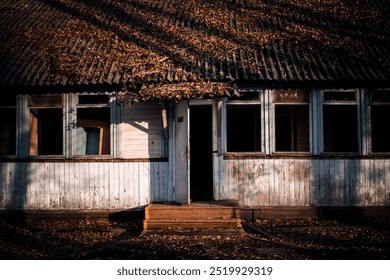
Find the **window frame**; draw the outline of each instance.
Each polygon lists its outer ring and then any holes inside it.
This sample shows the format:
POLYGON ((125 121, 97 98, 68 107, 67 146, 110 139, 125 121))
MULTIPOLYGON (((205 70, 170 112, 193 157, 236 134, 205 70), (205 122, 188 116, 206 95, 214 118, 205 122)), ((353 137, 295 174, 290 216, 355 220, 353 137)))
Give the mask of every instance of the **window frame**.
MULTIPOLYGON (((28 94, 24 95, 24 101, 21 101, 21 103, 25 103, 23 105, 24 112, 22 113, 24 116, 25 126, 28 126, 28 136, 26 139, 22 139, 26 144, 24 153, 20 153, 23 155, 24 154, 29 158, 65 158, 66 135, 65 131, 66 127, 65 117, 64 117, 66 110, 66 94, 53 94, 49 93, 47 94, 39 94, 39 96, 61 96, 62 100, 62 106, 58 106, 54 107, 34 105, 30 106, 30 102, 33 94, 28 94), (31 118, 30 113, 32 109, 62 109, 62 153, 57 155, 53 154, 43 155, 38 154, 33 156, 30 152, 31 150, 31 140, 30 136, 31 128, 30 118, 31 118)), ((23 146, 23 144, 20 145, 23 146)))
POLYGON ((375 152, 373 151, 372 122, 372 106, 386 106, 390 107, 390 101, 388 102, 379 102, 373 101, 373 100, 372 96, 374 92, 382 91, 387 92, 390 94, 390 88, 382 88, 378 89, 371 89, 368 91, 367 98, 368 123, 368 153, 369 155, 378 156, 384 155, 387 156, 390 154, 390 151, 380 152, 375 152))
POLYGON ((270 99, 271 114, 270 129, 272 133, 271 136, 271 154, 275 156, 308 156, 312 154, 312 118, 311 109, 313 101, 312 100, 312 95, 309 89, 297 88, 295 89, 289 89, 284 91, 303 91, 307 94, 308 102, 285 102, 273 101, 274 95, 275 90, 270 90, 270 99), (303 105, 307 105, 308 113, 308 135, 309 151, 276 151, 276 112, 275 105, 284 105, 288 106, 303 105))
POLYGON ((350 89, 324 89, 320 90, 320 101, 318 105, 320 114, 319 120, 320 140, 320 154, 325 155, 330 155, 355 156, 363 154, 362 149, 362 129, 363 131, 362 123, 362 119, 364 119, 364 116, 362 116, 362 110, 361 106, 363 102, 361 99, 365 97, 359 89, 348 88, 350 89), (341 151, 343 152, 331 151, 325 151, 325 144, 324 121, 325 123, 324 114, 324 106, 356 106, 356 125, 357 147, 356 152, 349 152, 341 151), (355 96, 355 100, 339 100, 335 101, 329 100, 325 100, 324 95, 328 92, 338 92, 342 93, 349 92, 354 92, 355 96))
POLYGON ((120 137, 115 137, 116 131, 115 124, 115 120, 119 118, 115 105, 116 103, 115 97, 108 93, 75 93, 70 96, 71 100, 70 103, 71 103, 69 112, 71 112, 70 117, 68 118, 70 134, 69 139, 68 148, 70 152, 68 154, 68 158, 82 159, 99 158, 115 158, 115 152, 119 143, 114 142, 120 137), (109 146, 110 154, 97 154, 83 155, 77 154, 77 129, 78 127, 77 122, 78 118, 77 113, 78 109, 98 109, 101 108, 109 108, 110 112, 109 123, 109 129, 110 133, 109 137, 110 141, 109 146), (103 95, 108 96, 108 103, 87 103, 79 104, 79 96, 98 96, 103 95))
POLYGON ((225 97, 222 99, 223 103, 222 109, 223 131, 222 133, 223 137, 223 154, 226 156, 263 156, 266 154, 265 147, 265 120, 264 91, 261 90, 247 91, 239 91, 245 95, 245 92, 250 92, 251 94, 256 93, 258 94, 258 99, 256 100, 251 99, 249 100, 242 99, 242 100, 238 98, 233 100, 229 100, 229 98, 225 97), (228 127, 227 118, 227 110, 228 106, 258 106, 260 110, 260 117, 259 122, 260 126, 260 151, 233 152, 228 151, 228 147, 227 131, 228 127))

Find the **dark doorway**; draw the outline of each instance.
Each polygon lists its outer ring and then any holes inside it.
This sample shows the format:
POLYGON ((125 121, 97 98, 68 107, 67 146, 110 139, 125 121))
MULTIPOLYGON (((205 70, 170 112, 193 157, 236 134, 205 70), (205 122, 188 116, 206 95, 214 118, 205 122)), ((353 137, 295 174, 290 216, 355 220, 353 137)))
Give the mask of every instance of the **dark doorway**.
POLYGON ((213 200, 213 175, 212 152, 212 105, 197 105, 190 107, 190 199, 193 201, 204 201, 213 200))

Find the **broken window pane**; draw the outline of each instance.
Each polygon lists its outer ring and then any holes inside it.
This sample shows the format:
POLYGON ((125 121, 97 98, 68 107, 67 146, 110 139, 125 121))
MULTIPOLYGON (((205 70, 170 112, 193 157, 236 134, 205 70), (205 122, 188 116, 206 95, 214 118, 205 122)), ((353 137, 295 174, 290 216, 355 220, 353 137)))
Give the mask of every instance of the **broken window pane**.
POLYGON ((101 108, 77 108, 77 130, 76 153, 78 155, 110 155, 110 108, 106 107, 101 108))
POLYGON ((62 109, 57 108, 55 109, 30 109, 30 155, 63 155, 63 114, 62 109))
POLYGON ((295 152, 300 151, 305 152, 309 151, 309 105, 275 105, 275 149, 277 152, 282 151, 291 151, 295 152))
POLYGON ((227 152, 257 152, 261 151, 261 132, 260 105, 227 105, 227 152))

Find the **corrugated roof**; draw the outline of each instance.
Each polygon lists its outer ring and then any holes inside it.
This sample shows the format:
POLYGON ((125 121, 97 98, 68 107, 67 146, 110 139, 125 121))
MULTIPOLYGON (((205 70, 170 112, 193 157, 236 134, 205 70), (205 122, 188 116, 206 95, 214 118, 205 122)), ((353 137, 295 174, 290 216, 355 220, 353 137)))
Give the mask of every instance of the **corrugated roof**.
MULTIPOLYGON (((157 85, 164 86, 171 84, 193 85, 201 83, 222 82, 264 83, 363 81, 372 82, 388 82, 390 77, 390 13, 390 2, 386 0, 234 0, 131 0, 127 1, 111 0, 2 0, 0 7, 0 86, 64 86, 117 85, 143 84, 144 94, 159 95, 157 85)), ((160 92, 160 97, 164 97, 164 92, 160 92)))

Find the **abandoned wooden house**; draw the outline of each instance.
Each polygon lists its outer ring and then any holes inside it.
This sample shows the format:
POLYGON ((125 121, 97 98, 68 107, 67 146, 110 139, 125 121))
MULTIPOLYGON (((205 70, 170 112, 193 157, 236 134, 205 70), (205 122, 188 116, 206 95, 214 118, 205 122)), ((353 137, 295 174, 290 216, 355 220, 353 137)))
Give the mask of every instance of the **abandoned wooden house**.
POLYGON ((390 205, 390 137, 388 132, 390 119, 390 1, 348 0, 316 1, 294 0, 187 1, 183 0, 145 0, 141 1, 91 0, 2 0, 0 7, 0 208, 9 210, 123 210, 147 206, 153 203, 178 203, 186 206, 198 201, 236 201, 242 211, 262 216, 269 209, 318 209, 322 207, 375 207, 385 209, 390 205))

